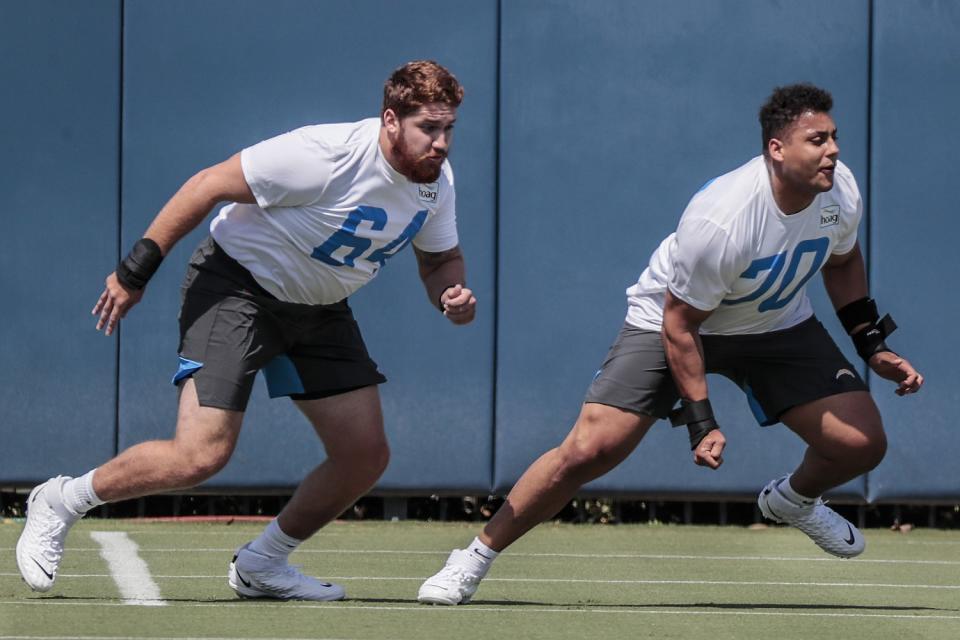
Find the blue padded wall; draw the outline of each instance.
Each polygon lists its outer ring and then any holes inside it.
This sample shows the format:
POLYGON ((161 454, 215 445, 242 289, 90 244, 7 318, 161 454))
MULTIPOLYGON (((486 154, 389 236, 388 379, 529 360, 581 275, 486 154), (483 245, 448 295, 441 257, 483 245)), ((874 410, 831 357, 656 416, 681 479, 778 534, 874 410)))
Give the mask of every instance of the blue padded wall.
MULTIPOLYGON (((500 255, 495 481, 497 491, 507 490, 532 460, 562 440, 577 416, 585 390, 621 325, 626 311, 625 289, 634 283, 660 240, 673 230, 689 198, 707 180, 736 167, 761 152, 757 111, 774 86, 808 80, 831 89, 837 102, 834 115, 844 133, 843 158, 865 183, 868 38, 868 2, 769 3, 765 1, 706 3, 699 0, 640 2, 613 0, 585 3, 574 0, 516 0, 503 4, 501 76, 500 255)), ((741 393, 725 380, 713 376, 710 393, 729 442, 725 466, 716 473, 692 465, 685 433, 658 423, 628 462, 586 488, 604 493, 751 495, 769 479, 792 470, 802 454, 802 443, 782 426, 760 430, 750 415, 741 393)), ((844 493, 863 494, 863 480, 844 486, 844 493)), ((817 306, 833 316, 820 293, 817 306)))
MULTIPOLYGON (((96 334, 89 312, 107 274, 172 193, 193 173, 267 137, 305 124, 355 120, 378 113, 384 77, 405 60, 430 56, 450 66, 467 88, 454 147, 460 229, 470 282, 481 303, 475 324, 451 327, 425 297, 410 249, 395 258, 376 280, 350 299, 371 352, 391 381, 380 388, 394 457, 377 491, 397 494, 504 492, 535 458, 561 441, 577 416, 584 391, 624 319, 625 295, 661 239, 673 229, 689 197, 708 179, 736 167, 761 151, 756 112, 773 86, 807 79, 833 91, 843 159, 853 169, 868 206, 860 237, 869 261, 872 293, 903 327, 889 341, 927 375, 927 387, 915 397, 897 398, 886 380, 870 379, 890 437, 890 452, 879 469, 836 492, 873 501, 940 501, 960 498, 960 463, 940 453, 953 428, 953 355, 960 350, 952 325, 960 306, 950 288, 960 271, 952 246, 952 153, 960 141, 952 106, 960 99, 960 7, 951 0, 813 0, 806 2, 667 0, 455 0, 430 17, 426 36, 417 32, 413 0, 360 0, 354 3, 242 0, 103 0, 93 3, 39 0, 0 7, 0 75, 6 98, 0 105, 0 138, 12 152, 0 157, 0 189, 9 241, 0 255, 0 295, 7 305, 0 331, 0 483, 28 485, 56 473, 81 473, 140 440, 172 436, 177 398, 169 380, 176 363, 179 287, 189 255, 206 232, 207 223, 179 244, 114 339, 96 334)), ((596 493, 750 497, 767 479, 792 469, 804 448, 783 426, 760 430, 733 384, 713 376, 710 393, 730 443, 724 467, 717 474, 692 466, 684 433, 659 423, 627 464, 586 488, 596 493)), ((290 487, 325 455, 315 435, 287 400, 269 401, 258 381, 235 460, 206 486, 236 491, 290 487)), ((855 361, 818 281, 808 285, 819 316, 855 361)))
POLYGON ((80 473, 113 453, 116 418, 116 342, 96 334, 90 312, 102 289, 103 280, 116 263, 117 230, 119 63, 120 1, 85 4, 64 0, 32 3, 5 2, 0 10, 0 84, 5 98, 0 102, 0 136, 5 152, 0 159, 0 187, 5 240, 0 256, 0 286, 4 311, 0 331, 0 483, 31 484, 57 473, 80 473))
MULTIPOLYGON (((466 86, 467 96, 460 111, 452 160, 457 178, 459 225, 470 283, 481 302, 476 322, 467 328, 455 328, 438 313, 420 285, 411 249, 390 261, 382 276, 350 300, 371 352, 391 382, 381 387, 393 458, 380 491, 484 490, 489 486, 492 437, 495 127, 497 3, 464 0, 447 4, 444 11, 429 14, 428 37, 419 37, 413 22, 398 29, 397 16, 415 17, 418 3, 384 0, 332 3, 292 0, 274 3, 234 0, 153 2, 128 0, 125 6, 124 68, 123 247, 131 245, 170 195, 195 172, 265 138, 310 123, 351 121, 378 115, 384 80, 395 67, 410 59, 433 58, 447 65, 466 86)), ((143 303, 125 319, 121 343, 120 448, 148 438, 169 437, 175 422, 176 392, 169 382, 176 364, 179 287, 190 254, 208 230, 206 222, 176 247, 153 282, 143 303)), ((323 458, 323 450, 311 428, 288 400, 268 401, 263 383, 258 381, 234 460, 208 487, 290 487, 323 458)))
POLYGON ((925 389, 913 397, 896 397, 891 383, 875 377, 870 384, 882 412, 890 443, 886 460, 869 478, 869 499, 879 501, 956 499, 960 490, 960 460, 945 451, 956 436, 956 409, 960 400, 956 379, 956 359, 960 349, 956 326, 960 311, 955 284, 960 278, 960 262, 957 258, 956 151, 960 144, 956 105, 960 99, 960 4, 948 0, 882 1, 876 2, 874 20, 872 167, 872 291, 884 313, 889 310, 901 328, 887 341, 914 364, 926 377, 925 389))

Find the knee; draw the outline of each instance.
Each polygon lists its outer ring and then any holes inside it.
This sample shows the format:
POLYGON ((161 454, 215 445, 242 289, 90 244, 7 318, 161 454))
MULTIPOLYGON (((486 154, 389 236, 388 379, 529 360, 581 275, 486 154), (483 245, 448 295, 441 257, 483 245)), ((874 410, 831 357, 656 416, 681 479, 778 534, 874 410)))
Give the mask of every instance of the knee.
POLYGON ((184 487, 190 487, 198 485, 207 480, 224 468, 229 461, 233 449, 218 447, 209 447, 202 450, 195 450, 182 457, 183 462, 180 471, 181 480, 184 487))
POLYGON ((860 455, 864 461, 865 471, 870 471, 877 467, 884 458, 887 451, 887 438, 881 430, 880 433, 872 438, 861 448, 860 455))
POLYGON ((616 447, 601 436, 602 431, 599 427, 597 416, 583 414, 573 432, 558 448, 560 459, 558 474, 565 478, 574 478, 584 483, 602 475, 615 466, 619 461, 616 447))
POLYGON ((843 448, 843 455, 846 460, 851 461, 861 474, 871 471, 879 465, 885 456, 887 449, 887 438, 881 426, 878 424, 871 428, 858 431, 856 436, 848 439, 843 448))
POLYGON ((329 458, 336 463, 342 464, 344 468, 349 469, 351 474, 360 479, 371 484, 381 477, 389 464, 391 452, 386 437, 382 433, 376 436, 367 437, 353 442, 349 446, 327 451, 329 458))
POLYGON ((389 463, 391 452, 388 444, 386 440, 382 439, 369 447, 366 457, 368 461, 368 465, 369 473, 373 480, 379 479, 386 469, 389 463))

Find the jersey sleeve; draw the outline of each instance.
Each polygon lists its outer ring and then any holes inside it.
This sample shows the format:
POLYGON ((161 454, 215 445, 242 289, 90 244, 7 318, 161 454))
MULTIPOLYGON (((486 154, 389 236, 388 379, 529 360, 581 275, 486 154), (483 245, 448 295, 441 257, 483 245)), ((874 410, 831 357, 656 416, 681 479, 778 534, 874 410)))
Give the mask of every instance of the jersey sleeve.
POLYGON ((413 240, 413 245, 421 251, 434 253, 448 250, 458 246, 458 236, 455 209, 455 193, 452 170, 446 165, 444 169, 444 189, 438 200, 437 210, 424 224, 413 240))
POLYGON ((675 237, 676 247, 672 257, 672 273, 668 286, 673 295, 684 302, 702 311, 710 311, 718 307, 742 271, 741 259, 727 232, 709 221, 703 218, 682 220, 675 237))
POLYGON ((858 238, 858 230, 863 211, 863 202, 855 178, 850 170, 843 163, 838 163, 836 174, 836 188, 838 192, 838 199, 844 212, 842 219, 841 231, 832 252, 835 255, 843 255, 853 250, 858 238))
POLYGON ((330 147, 310 135, 310 127, 305 127, 266 140, 241 151, 241 164, 245 178, 260 208, 301 206, 315 202, 320 199, 331 175, 335 159, 330 147))

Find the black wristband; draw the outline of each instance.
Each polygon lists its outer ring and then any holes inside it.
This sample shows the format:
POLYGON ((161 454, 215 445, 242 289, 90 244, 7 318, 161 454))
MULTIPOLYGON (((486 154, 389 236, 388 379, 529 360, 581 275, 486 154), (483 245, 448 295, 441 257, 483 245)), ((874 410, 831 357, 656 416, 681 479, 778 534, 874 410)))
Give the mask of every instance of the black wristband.
POLYGON ((443 289, 438 297, 438 307, 441 312, 445 311, 443 302, 442 301, 442 296, 447 290, 456 286, 458 286, 454 284, 452 284, 447 286, 443 289))
POLYGON ((687 425, 691 446, 691 450, 695 449, 707 434, 713 430, 720 428, 714 417, 709 399, 690 402, 682 398, 680 407, 671 412, 669 416, 672 426, 687 425))
POLYGON ((837 315, 846 331, 851 337, 858 354, 865 361, 869 361, 870 357, 876 353, 883 351, 892 351, 885 343, 885 338, 898 327, 888 313, 881 320, 875 301, 867 296, 849 303, 837 310, 837 315), (854 333, 855 328, 863 324, 867 325, 854 333))
POLYGON ((154 241, 148 238, 141 238, 134 245, 130 252, 117 266, 116 273, 118 281, 126 288, 134 290, 139 290, 143 288, 159 267, 164 258, 159 247, 154 241))
POLYGON ((880 316, 875 301, 868 297, 864 297, 847 304, 836 311, 837 316, 848 335, 852 335, 854 329, 858 326, 865 323, 872 325, 878 321, 880 316))
POLYGON ((719 429, 719 425, 713 417, 702 421, 689 423, 687 425, 691 446, 691 450, 695 450, 700 443, 711 431, 719 429))
POLYGON ((882 351, 892 351, 885 342, 885 338, 898 327, 888 313, 884 318, 862 329, 851 336, 855 347, 859 356, 865 361, 869 361, 870 357, 875 354, 882 351))

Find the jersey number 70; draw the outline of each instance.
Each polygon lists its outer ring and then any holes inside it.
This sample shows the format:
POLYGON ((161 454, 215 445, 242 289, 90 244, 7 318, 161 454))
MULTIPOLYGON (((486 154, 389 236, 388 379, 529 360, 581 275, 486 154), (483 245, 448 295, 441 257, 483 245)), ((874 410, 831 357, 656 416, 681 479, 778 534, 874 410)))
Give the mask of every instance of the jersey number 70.
POLYGON ((764 295, 776 282, 787 264, 786 271, 776 291, 759 303, 758 311, 763 312, 779 309, 787 305, 813 275, 817 273, 825 261, 830 239, 823 237, 799 242, 788 259, 789 250, 775 255, 754 260, 740 276, 741 278, 756 279, 763 273, 768 273, 760 287, 745 297, 721 302, 725 305, 734 305, 753 301, 764 295), (805 274, 797 280, 801 259, 808 253, 814 254, 805 274))

